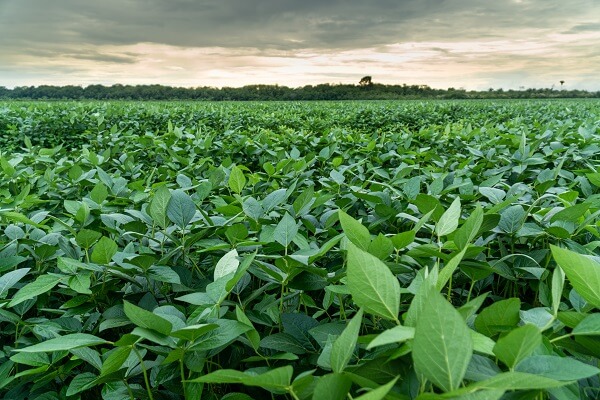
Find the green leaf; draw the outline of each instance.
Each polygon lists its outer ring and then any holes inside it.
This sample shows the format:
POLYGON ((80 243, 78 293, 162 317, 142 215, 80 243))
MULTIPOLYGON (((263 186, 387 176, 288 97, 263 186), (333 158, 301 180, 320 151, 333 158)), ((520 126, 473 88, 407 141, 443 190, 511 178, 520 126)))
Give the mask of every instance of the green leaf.
POLYGON ((404 248, 413 242, 415 238, 415 232, 416 231, 412 230, 410 231, 402 232, 395 235, 391 238, 393 244, 395 249, 399 250, 404 248))
POLYGON ((190 325, 175 331, 171 332, 170 336, 190 341, 194 341, 198 338, 207 333, 219 327, 219 325, 215 324, 199 324, 195 325, 190 325))
POLYGON ((81 229, 77 234, 75 238, 77 243, 78 244, 85 249, 88 249, 102 237, 101 233, 93 230, 87 229, 81 229))
POLYGON ((343 211, 339 209, 338 214, 339 218, 342 228, 348 239, 352 243, 361 250, 368 251, 368 248, 371 241, 371 235, 366 227, 343 211))
POLYGON ((105 236, 97 242, 93 249, 91 256, 91 261, 98 264, 109 264, 113 256, 117 253, 118 249, 118 245, 111 239, 105 236))
POLYGON ((172 330, 172 324, 167 320, 151 312, 125 301, 123 303, 125 313, 131 322, 140 327, 153 330, 166 336, 170 334, 172 330))
POLYGON ((454 236, 454 242, 458 249, 462 249, 466 248, 468 244, 472 242, 477 235, 483 223, 484 215, 483 210, 478 203, 477 206, 465 222, 456 232, 454 236))
POLYGON ((298 226, 296 222, 293 217, 286 213, 280 221, 276 227, 274 231, 274 238, 277 242, 286 247, 291 243, 298 232, 298 226))
POLYGON ((462 251, 453 257, 440 271, 438 276, 438 280, 436 286, 439 292, 448 282, 452 276, 462 260, 467 250, 467 247, 464 247, 462 251))
POLYGON ((53 288, 63 279, 61 276, 49 275, 40 275, 35 281, 28 284, 23 287, 17 291, 8 305, 8 307, 13 307, 23 302, 41 294, 45 293, 49 291, 53 288))
POLYGON ((0 210, 0 216, 1 216, 5 218, 9 221, 22 223, 34 226, 39 228, 43 228, 45 226, 40 224, 36 223, 22 214, 18 212, 2 210, 0 210))
POLYGON ((330 363, 333 371, 340 374, 345 369, 353 354, 356 346, 362 321, 363 313, 361 308, 350 321, 340 336, 334 341, 331 352, 331 359, 330 363))
POLYGON ((491 389, 514 390, 527 390, 546 389, 563 386, 566 382, 561 382, 556 380, 532 374, 521 372, 504 372, 486 380, 474 383, 465 388, 465 391, 471 391, 474 389, 491 389))
POLYGON ((414 338, 415 332, 415 328, 399 325, 381 333, 377 335, 377 337, 370 342, 367 347, 367 350, 380 346, 396 343, 401 343, 414 338))
POLYGON ((249 197, 244 201, 242 206, 243 210, 246 215, 254 220, 258 220, 263 216, 264 212, 262 205, 253 197, 249 197))
POLYGON ((461 213, 461 207, 460 198, 457 196, 448 209, 442 215, 439 220, 435 227, 435 231, 438 237, 444 236, 449 234, 453 232, 457 229, 461 213))
POLYGON ((224 255, 217 263, 215 267, 214 274, 214 281, 218 280, 218 279, 233 273, 235 273, 240 263, 238 259, 238 253, 235 248, 224 255))
POLYGON ((355 400, 381 400, 385 398, 391 389, 396 383, 398 379, 398 376, 389 382, 381 386, 375 388, 364 394, 360 396, 355 398, 355 400))
POLYGON ((151 266, 147 271, 147 277, 156 281, 177 284, 182 284, 179 275, 171 267, 165 266, 151 266))
POLYGON ((73 396, 95 386, 95 382, 98 377, 92 373, 88 372, 84 372, 75 376, 71 381, 67 390, 66 396, 73 396))
POLYGON ((386 259, 394 252, 394 247, 393 243, 390 238, 387 237, 380 233, 380 234, 373 239, 369 245, 368 252, 373 255, 382 260, 386 259))
POLYGON ((507 367, 512 368, 522 360, 533 352, 542 342, 542 336, 540 331, 535 325, 527 324, 511 331, 505 336, 499 339, 493 349, 494 353, 507 367))
POLYGON ((498 226, 501 230, 507 233, 512 234, 516 233, 523 225, 524 222, 527 215, 525 211, 521 205, 515 205, 505 209, 502 213, 498 226))
POLYGON ((187 382, 212 383, 222 384, 227 383, 236 383, 243 384, 247 386, 257 386, 269 390, 281 390, 285 391, 290 385, 293 372, 293 368, 290 366, 279 367, 258 375, 251 375, 247 373, 229 369, 221 369, 187 382))
POLYGON ((241 169, 237 166, 233 166, 229 177, 228 184, 230 189, 236 193, 241 193, 246 183, 246 179, 241 169))
POLYGON ((345 400, 352 385, 352 380, 346 375, 336 373, 332 373, 319 377, 313 393, 313 399, 326 400, 345 400))
POLYGON ((132 351, 132 347, 128 346, 123 347, 118 347, 110 352, 108 356, 102 364, 101 375, 107 375, 119 370, 123 365, 128 358, 132 351))
POLYGON ((561 301, 564 284, 565 276, 564 271, 560 268, 555 268, 552 277, 552 286, 551 290, 552 296, 552 303, 553 315, 556 317, 558 313, 561 301))
POLYGON ((8 293, 9 290, 25 276, 30 270, 30 268, 20 268, 22 269, 17 269, 4 274, 4 275, 0 276, 0 299, 4 299, 8 293))
POLYGON ((600 264, 590 258, 575 252, 552 245, 551 246, 552 254, 558 265, 562 268, 573 287, 586 301, 600 309, 600 264))
POLYGON ((517 297, 499 301, 494 303, 482 310, 475 320, 475 327, 477 331, 491 337, 498 333, 511 330, 516 327, 520 320, 520 316, 519 314, 521 303, 517 297))
POLYGON ((70 288, 78 293, 85 294, 92 294, 92 291, 90 290, 91 282, 91 272, 87 271, 81 271, 75 275, 70 277, 67 282, 70 288))
POLYGON ((428 298, 423 312, 419 315, 416 326, 412 353, 415 369, 444 391, 452 391, 460 386, 473 352, 473 345, 469 329, 459 313, 440 295, 436 293, 428 298))
POLYGON ((550 219, 551 222, 560 221, 564 221, 576 223, 586 212, 590 208, 591 204, 587 203, 581 203, 565 208, 553 215, 550 219))
POLYGON ((108 192, 107 188, 102 182, 98 182, 94 187, 90 193, 90 197, 95 203, 100 204, 104 202, 108 196, 108 192))
POLYGON ((587 316, 580 322, 576 325, 572 332, 575 335, 589 335, 591 336, 600 335, 600 313, 595 313, 587 316))
POLYGON ((594 366, 582 362, 570 357, 564 357, 548 355, 534 355, 525 359, 516 366, 516 371, 529 373, 560 381, 574 381, 591 377, 600 374, 600 369, 594 366))
POLYGON ((166 214, 170 221, 177 225, 179 228, 184 229, 194 217, 196 210, 196 206, 191 197, 182 190, 178 189, 173 191, 166 210, 166 214))
POLYGON ((372 255, 360 249, 351 243, 348 243, 347 285, 354 301, 358 306, 363 308, 366 312, 377 315, 390 320, 398 321, 399 308, 400 304, 400 286, 398 280, 390 270, 383 262, 372 255))
POLYGON ((306 350, 299 342, 296 338, 286 333, 275 333, 270 335, 263 338, 260 342, 260 347, 267 349, 269 349, 297 354, 305 354, 306 350))
POLYGON ((74 333, 47 340, 38 344, 20 349, 14 349, 15 352, 25 352, 29 353, 42 352, 47 352, 64 351, 74 349, 81 347, 85 347, 108 343, 110 343, 106 340, 89 334, 79 333, 74 333))
POLYGON ((148 208, 148 213, 152 218, 155 223, 160 227, 164 229, 168 226, 167 209, 169 202, 171 198, 171 193, 165 185, 159 187, 156 191, 152 200, 148 208))

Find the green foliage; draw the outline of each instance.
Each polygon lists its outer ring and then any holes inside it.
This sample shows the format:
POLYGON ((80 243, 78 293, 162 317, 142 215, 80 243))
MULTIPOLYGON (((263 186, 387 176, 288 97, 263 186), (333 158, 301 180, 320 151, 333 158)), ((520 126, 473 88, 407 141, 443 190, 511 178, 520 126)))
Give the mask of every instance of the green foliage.
POLYGON ((433 102, 277 103, 1 103, 0 113, 0 398, 205 399, 408 399, 593 398, 598 396, 600 344, 599 261, 600 172, 600 108, 597 102, 433 102))

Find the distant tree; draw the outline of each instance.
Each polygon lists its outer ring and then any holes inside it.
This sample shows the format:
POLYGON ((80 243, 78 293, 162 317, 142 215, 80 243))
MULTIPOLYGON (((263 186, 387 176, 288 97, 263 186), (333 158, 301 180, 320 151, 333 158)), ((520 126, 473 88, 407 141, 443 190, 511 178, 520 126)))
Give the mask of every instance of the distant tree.
POLYGON ((370 86, 373 84, 371 76, 365 76, 359 81, 359 85, 362 86, 370 86))

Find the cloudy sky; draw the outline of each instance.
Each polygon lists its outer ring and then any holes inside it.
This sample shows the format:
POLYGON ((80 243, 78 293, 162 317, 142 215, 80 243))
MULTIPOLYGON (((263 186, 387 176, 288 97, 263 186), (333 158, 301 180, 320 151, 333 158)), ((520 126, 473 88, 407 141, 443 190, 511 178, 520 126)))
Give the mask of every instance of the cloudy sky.
POLYGON ((294 86, 322 83, 357 83, 363 75, 372 75, 374 82, 394 84, 427 84, 435 88, 459 87, 474 89, 560 86, 559 80, 565 80, 564 88, 600 90, 600 0, 51 0, 0 0, 0 87, 47 84, 160 84, 180 86, 241 86, 254 83, 294 86))

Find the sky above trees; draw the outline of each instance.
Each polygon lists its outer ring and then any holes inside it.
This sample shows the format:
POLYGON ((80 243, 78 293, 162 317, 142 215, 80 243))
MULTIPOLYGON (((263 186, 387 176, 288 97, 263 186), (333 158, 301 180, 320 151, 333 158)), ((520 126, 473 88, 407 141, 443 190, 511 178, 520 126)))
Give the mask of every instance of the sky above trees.
POLYGON ((425 84, 436 88, 457 87, 469 89, 536 87, 559 87, 562 79, 565 89, 600 90, 600 2, 593 0, 357 0, 116 0, 91 1, 71 0, 0 0, 0 86, 90 84, 161 84, 179 86, 241 86, 249 84, 277 84, 289 86, 324 83, 356 83, 365 75, 372 76, 374 82, 392 84, 425 84))

